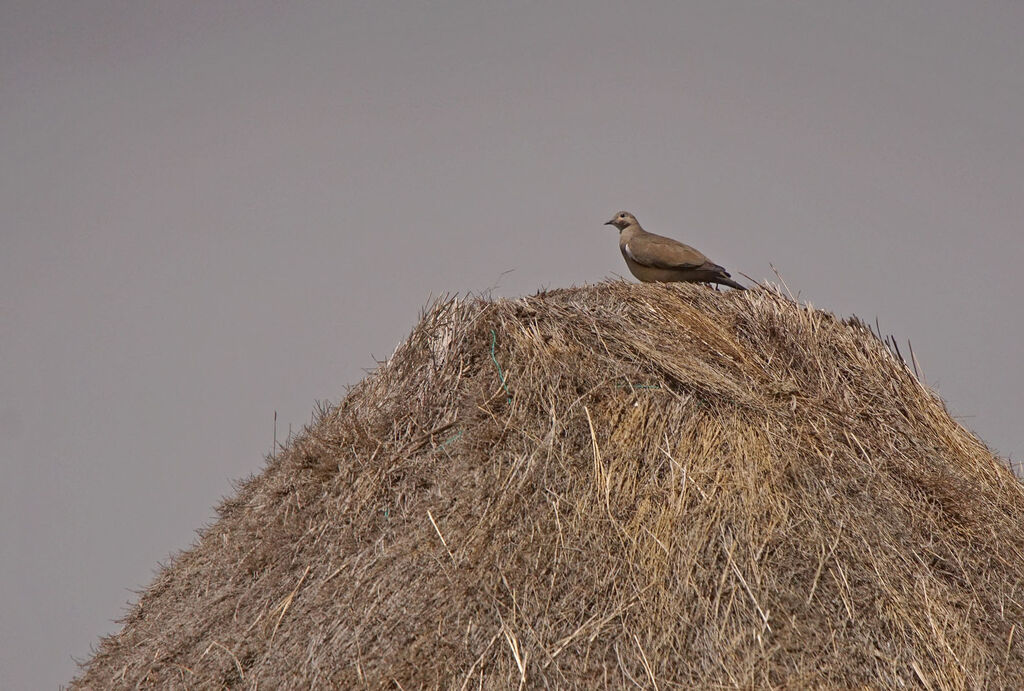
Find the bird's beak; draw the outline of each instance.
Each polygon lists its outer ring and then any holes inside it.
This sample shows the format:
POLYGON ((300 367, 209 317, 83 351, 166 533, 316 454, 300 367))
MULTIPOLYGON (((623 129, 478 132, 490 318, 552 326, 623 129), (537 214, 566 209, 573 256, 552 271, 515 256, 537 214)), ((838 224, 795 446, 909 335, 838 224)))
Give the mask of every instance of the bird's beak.
POLYGON ((614 225, 614 219, 613 219, 604 223, 604 225, 614 225))

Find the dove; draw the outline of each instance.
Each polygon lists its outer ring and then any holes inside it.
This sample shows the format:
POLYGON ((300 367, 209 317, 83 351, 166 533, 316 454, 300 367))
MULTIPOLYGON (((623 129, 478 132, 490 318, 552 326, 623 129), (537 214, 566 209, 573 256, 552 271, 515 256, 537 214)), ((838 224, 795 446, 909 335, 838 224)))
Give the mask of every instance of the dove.
POLYGON ((697 282, 721 284, 739 290, 745 290, 744 286, 734 281, 723 267, 712 262, 703 254, 694 248, 670 238, 647 232, 642 228, 634 215, 626 211, 621 211, 604 224, 617 228, 620 234, 619 246, 630 272, 639 280, 645 282, 697 282))

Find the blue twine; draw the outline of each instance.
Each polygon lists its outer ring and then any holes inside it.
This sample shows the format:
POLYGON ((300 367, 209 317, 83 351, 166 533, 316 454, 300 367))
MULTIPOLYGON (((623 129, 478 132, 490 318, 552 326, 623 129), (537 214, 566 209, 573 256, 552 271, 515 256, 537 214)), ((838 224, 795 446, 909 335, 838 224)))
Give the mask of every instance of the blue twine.
POLYGON ((435 448, 439 450, 442 449, 462 436, 462 430, 460 429, 457 433, 446 440, 440 444, 435 448))
POLYGON ((635 389, 661 389, 660 385, 649 385, 622 383, 621 382, 616 385, 617 388, 622 388, 629 387, 635 389))
POLYGON ((495 355, 496 337, 496 333, 494 329, 490 330, 492 337, 491 350, 490 352, 492 360, 496 366, 500 379, 502 385, 508 397, 507 401, 510 405, 512 402, 511 394, 506 383, 505 376, 495 355))

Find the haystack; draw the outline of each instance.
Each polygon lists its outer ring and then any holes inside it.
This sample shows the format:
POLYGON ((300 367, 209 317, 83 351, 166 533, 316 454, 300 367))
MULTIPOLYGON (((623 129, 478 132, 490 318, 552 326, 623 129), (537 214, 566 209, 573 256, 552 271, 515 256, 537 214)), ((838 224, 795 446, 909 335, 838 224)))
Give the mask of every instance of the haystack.
POLYGON ((612 283, 509 300, 446 300, 433 306, 391 358, 329 409, 219 508, 219 519, 157 576, 125 619, 121 632, 104 640, 73 688, 595 688, 824 687, 1024 688, 1024 486, 982 443, 952 419, 939 399, 867 327, 791 301, 771 289, 721 293, 697 286, 612 283))

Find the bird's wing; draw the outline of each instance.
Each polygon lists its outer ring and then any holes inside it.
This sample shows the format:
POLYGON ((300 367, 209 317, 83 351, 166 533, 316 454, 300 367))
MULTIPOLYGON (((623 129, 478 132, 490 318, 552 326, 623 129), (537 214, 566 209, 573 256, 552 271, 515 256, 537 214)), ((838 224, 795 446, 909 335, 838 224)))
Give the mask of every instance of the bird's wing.
POLYGON ((639 264, 650 267, 664 269, 696 269, 709 263, 708 258, 695 249, 672 239, 648 233, 631 239, 623 247, 624 251, 631 259, 639 264))

